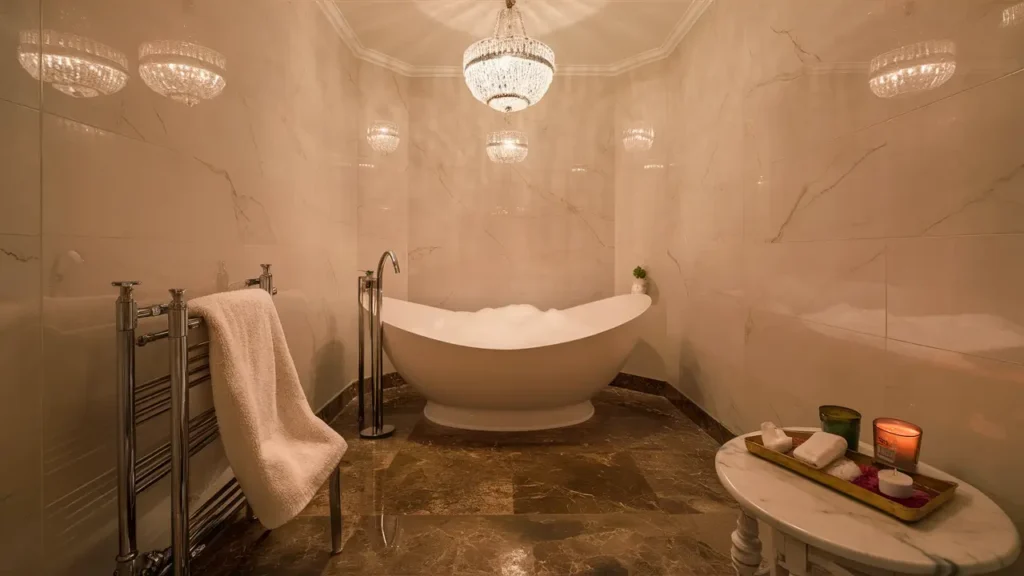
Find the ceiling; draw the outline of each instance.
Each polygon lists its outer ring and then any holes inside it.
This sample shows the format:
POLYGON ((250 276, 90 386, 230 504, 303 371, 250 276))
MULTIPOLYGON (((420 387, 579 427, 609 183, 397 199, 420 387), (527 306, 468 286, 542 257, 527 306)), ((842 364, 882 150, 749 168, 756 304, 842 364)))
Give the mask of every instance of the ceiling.
MULTIPOLYGON (((557 72, 561 75, 614 75, 635 67, 667 56, 713 0, 518 0, 528 34, 548 44, 556 53, 557 72)), ((320 0, 321 6, 343 39, 358 57, 384 66, 408 76, 460 76, 463 51, 473 42, 493 34, 494 24, 503 0, 320 0)))

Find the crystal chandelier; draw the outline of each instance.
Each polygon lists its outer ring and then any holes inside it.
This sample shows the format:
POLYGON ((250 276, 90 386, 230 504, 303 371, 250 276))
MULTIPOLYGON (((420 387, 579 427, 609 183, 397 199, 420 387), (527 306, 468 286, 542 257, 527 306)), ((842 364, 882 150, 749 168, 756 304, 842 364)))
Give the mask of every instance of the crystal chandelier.
POLYGON ((524 161, 528 154, 528 139, 525 133, 517 130, 502 130, 489 133, 486 148, 487 154, 492 162, 505 164, 518 163, 524 161))
POLYGON ((139 48, 139 74, 146 85, 155 92, 172 100, 186 105, 190 107, 218 96, 226 86, 225 74, 226 66, 226 58, 214 50, 195 44, 183 41, 158 41, 143 43, 139 48))
POLYGON ((124 54, 103 44, 77 35, 48 30, 38 31, 22 31, 19 36, 18 58, 21 65, 33 78, 50 84, 57 90, 67 95, 78 98, 88 98, 116 93, 126 85, 128 64, 124 54))
POLYGON ((384 155, 387 155, 393 152, 398 148, 400 141, 398 124, 388 121, 377 121, 367 128, 367 141, 372 149, 384 155))
POLYGON ((630 152, 640 152, 650 150, 653 145, 654 137, 654 129, 648 126, 638 124, 623 129, 622 134, 623 145, 626 150, 630 152))
POLYGON ((522 110, 540 101, 550 87, 555 69, 554 51, 543 43, 527 36, 521 14, 515 6, 515 0, 506 0, 506 8, 499 13, 493 36, 474 43, 464 53, 464 72, 465 80, 474 97, 494 109, 503 112, 513 112, 522 110))
POLYGON ((1002 16, 1001 27, 1009 27, 1019 25, 1024 19, 1024 2, 1022 2, 1005 8, 1002 12, 1002 16))
POLYGON ((870 64, 870 76, 869 84, 871 91, 880 98, 889 98, 900 95, 935 89, 947 82, 954 74, 956 67, 954 41, 925 41, 901 47, 873 58, 870 64))

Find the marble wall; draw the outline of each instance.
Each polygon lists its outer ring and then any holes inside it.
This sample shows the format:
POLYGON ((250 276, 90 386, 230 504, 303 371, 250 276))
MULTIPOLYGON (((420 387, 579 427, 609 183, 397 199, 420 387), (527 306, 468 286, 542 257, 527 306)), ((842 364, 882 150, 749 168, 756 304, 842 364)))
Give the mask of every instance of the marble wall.
POLYGON ((362 116, 359 128, 358 199, 358 267, 362 270, 376 270, 384 250, 393 250, 403 268, 400 274, 394 275, 389 262, 384 275, 384 286, 388 296, 404 299, 408 297, 410 272, 408 267, 409 189, 416 184, 409 179, 411 116, 409 103, 410 93, 410 79, 372 63, 360 61, 358 77, 362 116), (379 122, 392 122, 398 126, 400 142, 395 152, 384 153, 371 149, 365 132, 379 122))
MULTIPOLYGON (((209 2, 141 0, 9 0, 0 5, 0 173, 4 174, 0 209, 0 421, 0 574, 110 574, 116 549, 114 476, 115 401, 112 280, 137 279, 141 302, 165 301, 167 287, 188 287, 190 297, 239 286, 266 262, 274 264, 278 307, 299 373, 314 409, 326 403, 354 377, 354 286, 357 263, 357 136, 361 121, 358 65, 315 3, 259 0, 209 2), (75 99, 33 79, 18 63, 19 34, 43 29, 70 33, 96 40, 123 53, 128 60, 128 84, 115 94, 75 99), (188 40, 219 51, 227 58, 226 87, 218 97, 190 108, 150 91, 138 75, 138 46, 147 40, 188 40)), ((148 550, 167 541, 167 481, 141 496, 139 546, 148 550)), ((225 464, 215 449, 208 449, 195 469, 192 486, 202 493, 225 464)), ((145 379, 166 368, 166 354, 156 345, 139 352, 139 375, 145 379)), ((142 427, 139 451, 144 454, 167 433, 165 417, 142 427)), ((145 322, 143 329, 157 329, 159 322, 145 322)), ((209 400, 198 394, 194 408, 209 400)))
POLYGON ((1016 109, 1024 83, 1024 26, 1004 22, 1005 1, 793 0, 765 3, 717 0, 668 59, 618 78, 615 125, 646 119, 657 131, 654 148, 640 159, 616 146, 616 287, 624 289, 623 273, 638 262, 650 267, 656 315, 629 369, 644 375, 665 378, 735 432, 754 430, 763 419, 791 425, 816 423, 818 404, 838 402, 863 412, 862 437, 868 439, 871 418, 891 415, 918 423, 925 429, 922 458, 983 488, 1024 527, 1024 494, 1018 489, 1024 466, 1016 454, 1016 434, 1024 424, 1024 274, 1024 182, 1020 130, 1024 114, 1016 109), (936 39, 956 42, 956 71, 950 81, 935 89, 883 100, 870 91, 868 62, 876 55, 913 42, 936 39))
POLYGON ((462 78, 416 78, 409 80, 409 97, 412 126, 409 144, 408 233, 410 300, 460 311, 525 302, 543 308, 564 308, 613 295, 614 227, 614 196, 612 124, 614 85, 610 79, 591 77, 558 77, 541 103, 510 116, 507 123, 502 114, 473 99, 462 78), (508 126, 525 131, 529 139, 529 154, 523 163, 510 165, 491 163, 485 151, 487 133, 508 126))

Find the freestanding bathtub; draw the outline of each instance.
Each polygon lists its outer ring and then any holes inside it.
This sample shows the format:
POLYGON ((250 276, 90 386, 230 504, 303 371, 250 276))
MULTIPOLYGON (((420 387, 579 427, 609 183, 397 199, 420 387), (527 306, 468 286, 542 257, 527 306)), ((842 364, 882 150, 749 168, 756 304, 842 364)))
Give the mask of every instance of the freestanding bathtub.
POLYGON ((453 343, 438 326, 455 312, 384 297, 383 314, 385 351, 401 376, 428 400, 423 414, 434 423, 457 428, 494 431, 522 431, 565 427, 588 420, 595 411, 590 399, 613 380, 625 363, 639 336, 638 320, 652 304, 647 295, 620 295, 562 311, 572 322, 585 324, 587 336, 569 340, 553 335, 551 342, 536 346, 513 349, 483 348, 453 343))

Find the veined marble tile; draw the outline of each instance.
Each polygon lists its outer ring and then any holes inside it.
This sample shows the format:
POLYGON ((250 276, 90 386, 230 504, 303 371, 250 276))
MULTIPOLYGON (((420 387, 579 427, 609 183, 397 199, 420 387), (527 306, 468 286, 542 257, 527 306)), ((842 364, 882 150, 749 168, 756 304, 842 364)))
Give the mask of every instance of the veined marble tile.
POLYGON ((753 307, 770 312, 802 318, 812 322, 885 337, 886 273, 885 243, 882 239, 826 242, 801 242, 774 244, 748 245, 744 261, 747 294, 753 307))
POLYGON ((611 177, 614 152, 611 147, 611 115, 613 100, 609 82, 600 78, 572 78, 552 86, 551 92, 535 107, 511 117, 509 127, 526 131, 531 149, 525 162, 512 166, 494 164, 487 158, 484 146, 488 132, 507 128, 501 116, 473 99, 459 78, 420 78, 409 80, 412 132, 410 143, 408 241, 412 268, 410 296, 413 300, 453 309, 470 309, 527 302, 543 308, 571 306, 611 295, 615 207, 611 177))
POLYGON ((43 159, 45 170, 43 181, 43 224, 45 232, 84 236, 132 238, 164 238, 177 234, 191 234, 194 239, 224 242, 245 237, 268 238, 273 235, 267 211, 259 200, 251 196, 251 190, 241 189, 231 173, 223 168, 186 155, 106 132, 93 133, 76 130, 73 124, 46 114, 43 120, 43 159))
MULTIPOLYGON (((21 33, 40 33, 40 5, 42 0, 12 0, 0 8, 0 43, 10 50, 0 61, 0 77, 3 81, 0 91, 0 100, 33 108, 38 110, 41 103, 41 82, 35 79, 24 69, 19 60, 18 51, 21 47, 21 33)), ((26 44, 23 51, 28 59, 39 56, 40 47, 26 44)))
POLYGON ((897 340, 1020 364, 1024 362, 1024 309, 1020 297, 1024 276, 1017 265, 1024 250, 1024 237, 1017 235, 996 235, 917 239, 896 239, 887 241, 888 269, 888 337, 897 340))
POLYGON ((41 383, 42 369, 42 350, 40 344, 40 238, 36 236, 17 236, 2 234, 0 238, 0 275, 4 280, 0 288, 0 366, 3 371, 5 384, 0 387, 0 450, 4 455, 5 464, 0 474, 0 537, 0 572, 28 573, 37 568, 42 549, 41 531, 42 515, 40 504, 42 497, 42 448, 41 435, 44 423, 41 411, 43 399, 41 383))
POLYGON ((752 13, 746 25, 748 46, 757 50, 743 97, 760 158, 777 160, 788 154, 811 152, 817 145, 885 122, 1018 70, 1024 62, 1024 51, 1012 28, 1001 28, 1001 12, 1010 2, 972 3, 915 2, 913 6, 881 0, 861 2, 806 3, 797 1, 781 2, 752 13), (868 87, 871 58, 917 41, 950 40, 956 45, 956 73, 941 87, 895 98, 877 98, 868 87))
POLYGON ((39 156, 40 136, 40 116, 38 110, 0 100, 0 125, 5 136, 4 141, 0 146, 0 173, 5 174, 4 190, 0 197, 0 233, 11 234, 37 235, 40 231, 40 160, 39 156))
POLYGON ((1024 414, 1016 397, 1024 381, 1024 366, 896 341, 888 340, 886 368, 889 382, 883 394, 882 415, 898 418, 915 423, 924 429, 921 459, 966 480, 994 498, 1012 518, 1020 517, 1024 510, 1024 502, 1014 496, 1017 485, 1015 479, 1022 473, 1020 459, 989 457, 995 453, 1013 453, 1017 432, 1024 423, 1024 414))
POLYGON ((824 143, 807 153, 772 162, 766 168, 757 186, 746 186, 744 204, 744 237, 751 243, 777 243, 797 241, 816 241, 882 237, 884 233, 885 191, 875 184, 879 171, 888 166, 887 155, 893 153, 885 134, 868 132, 824 143))
POLYGON ((1014 105, 1024 93, 1024 75, 1017 74, 966 91, 887 123, 884 127, 890 149, 884 158, 887 163, 877 175, 877 186, 887 192, 886 236, 943 236, 965 234, 1013 233, 1024 232, 1024 164, 1021 160, 1023 151, 1017 135, 1024 126, 1024 114, 1018 113, 1014 105))
POLYGON ((744 423, 744 431, 755 430, 761 421, 770 420, 782 426, 818 426, 818 407, 826 403, 848 406, 862 413, 861 438, 871 438, 870 420, 880 415, 882 391, 888 382, 885 367, 885 339, 780 315, 754 310, 748 320, 744 362, 745 378, 741 389, 734 392, 734 397, 756 399, 756 403, 744 402, 748 421, 744 423))

